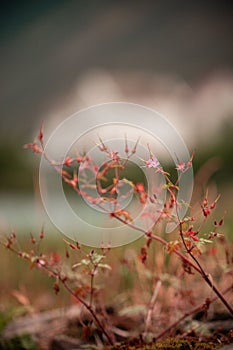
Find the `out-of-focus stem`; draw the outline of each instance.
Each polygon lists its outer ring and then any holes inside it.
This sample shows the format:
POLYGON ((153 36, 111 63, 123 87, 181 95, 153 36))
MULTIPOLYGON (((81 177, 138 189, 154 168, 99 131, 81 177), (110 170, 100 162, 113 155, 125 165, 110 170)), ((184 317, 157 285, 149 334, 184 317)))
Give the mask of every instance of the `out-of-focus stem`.
MULTIPOLYGON (((188 317, 197 312, 201 310, 202 310, 205 305, 206 304, 202 304, 192 309, 188 312, 184 314, 178 319, 171 324, 170 325, 170 326, 165 329, 160 333, 156 336, 156 340, 160 339, 161 338, 166 334, 168 333, 173 329, 181 322, 188 317)), ((222 294, 226 294, 228 292, 233 289, 233 285, 232 285, 228 287, 223 291, 222 290, 222 294)), ((209 304, 215 302, 218 298, 217 294, 216 296, 209 300, 208 301, 209 304)))
MULTIPOLYGON (((177 255, 186 263, 200 274, 205 281, 215 293, 217 296, 222 302, 231 314, 233 315, 233 309, 224 297, 223 295, 214 284, 210 279, 206 273, 204 271, 200 264, 197 260, 193 255, 189 253, 190 257, 191 256, 195 263, 194 263, 184 255, 184 254, 177 250, 174 250, 173 253, 177 255)), ((155 240, 159 242, 165 246, 166 247, 168 247, 169 243, 160 237, 137 226, 131 223, 130 223, 113 213, 112 216, 128 226, 138 231, 143 232, 146 236, 155 240)))

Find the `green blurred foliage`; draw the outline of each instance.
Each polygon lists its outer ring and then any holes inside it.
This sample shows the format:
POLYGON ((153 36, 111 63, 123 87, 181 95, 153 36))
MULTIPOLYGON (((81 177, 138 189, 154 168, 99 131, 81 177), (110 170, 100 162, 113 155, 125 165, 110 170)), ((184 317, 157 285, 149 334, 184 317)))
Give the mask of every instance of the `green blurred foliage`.
POLYGON ((19 336, 17 336, 11 339, 7 340, 0 339, 0 350, 13 350, 17 349, 28 350, 37 350, 39 349, 38 346, 31 336, 27 334, 19 336))
MULTIPOLYGON (((0 185, 0 191, 9 190, 33 190, 33 168, 32 163, 29 162, 29 155, 26 151, 18 149, 17 147, 12 144, 8 144, 4 143, 5 144, 0 144, 0 180, 1 178, 0 185)), ((33 157, 30 153, 30 157, 33 158, 33 157)))
POLYGON ((220 168, 213 176, 214 180, 219 184, 228 183, 233 180, 233 157, 232 159, 233 151, 233 118, 228 118, 223 124, 218 133, 218 137, 216 141, 212 140, 211 146, 203 148, 197 149, 195 156, 193 165, 195 173, 208 159, 215 157, 220 160, 220 168))

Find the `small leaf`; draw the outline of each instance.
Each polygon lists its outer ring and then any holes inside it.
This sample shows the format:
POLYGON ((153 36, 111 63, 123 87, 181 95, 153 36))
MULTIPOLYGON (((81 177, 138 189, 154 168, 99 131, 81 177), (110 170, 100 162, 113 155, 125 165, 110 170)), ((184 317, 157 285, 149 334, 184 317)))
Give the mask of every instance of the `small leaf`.
POLYGON ((133 182, 125 178, 123 178, 122 181, 123 182, 129 185, 133 188, 135 188, 135 186, 133 182))
POLYGON ((80 263, 78 264, 82 265, 87 266, 91 264, 91 261, 87 259, 82 259, 80 263))
POLYGON ((167 248, 167 249, 169 253, 170 254, 175 251, 176 251, 177 249, 178 251, 181 246, 181 242, 180 242, 177 240, 173 241, 172 241, 168 243, 167 248))
POLYGON ((99 254, 98 255, 95 251, 92 255, 91 259, 93 263, 98 265, 105 257, 105 256, 99 254))
POLYGON ((199 241, 202 243, 212 243, 212 241, 204 238, 200 238, 199 241))
POLYGON ((99 268, 111 270, 112 269, 111 266, 107 265, 109 264, 104 264, 100 263, 98 266, 99 268))

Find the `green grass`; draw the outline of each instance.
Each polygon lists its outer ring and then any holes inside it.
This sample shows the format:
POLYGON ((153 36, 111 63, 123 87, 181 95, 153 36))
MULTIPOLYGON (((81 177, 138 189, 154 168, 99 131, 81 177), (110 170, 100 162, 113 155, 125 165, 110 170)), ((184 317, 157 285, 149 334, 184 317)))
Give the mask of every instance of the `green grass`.
POLYGON ((36 342, 32 339, 30 335, 26 334, 20 336, 18 336, 8 340, 4 340, 0 338, 0 350, 39 350, 39 348, 36 342))

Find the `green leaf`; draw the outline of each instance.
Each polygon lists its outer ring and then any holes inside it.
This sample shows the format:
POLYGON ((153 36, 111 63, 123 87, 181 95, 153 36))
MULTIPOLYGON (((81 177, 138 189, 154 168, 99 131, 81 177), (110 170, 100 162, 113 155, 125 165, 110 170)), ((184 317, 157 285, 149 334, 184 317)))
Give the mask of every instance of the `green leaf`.
POLYGON ((125 178, 123 178, 122 181, 127 184, 131 186, 133 189, 135 187, 134 183, 131 181, 125 178))
POLYGON ((103 255, 101 255, 95 252, 94 252, 91 257, 91 259, 93 263, 93 264, 98 265, 99 265, 99 263, 106 257, 103 255))
POLYGON ((200 238, 199 241, 203 243, 214 243, 212 241, 204 238, 200 238))
POLYGON ((107 265, 109 264, 104 264, 100 263, 98 265, 99 268, 111 270, 112 269, 111 266, 107 265))

